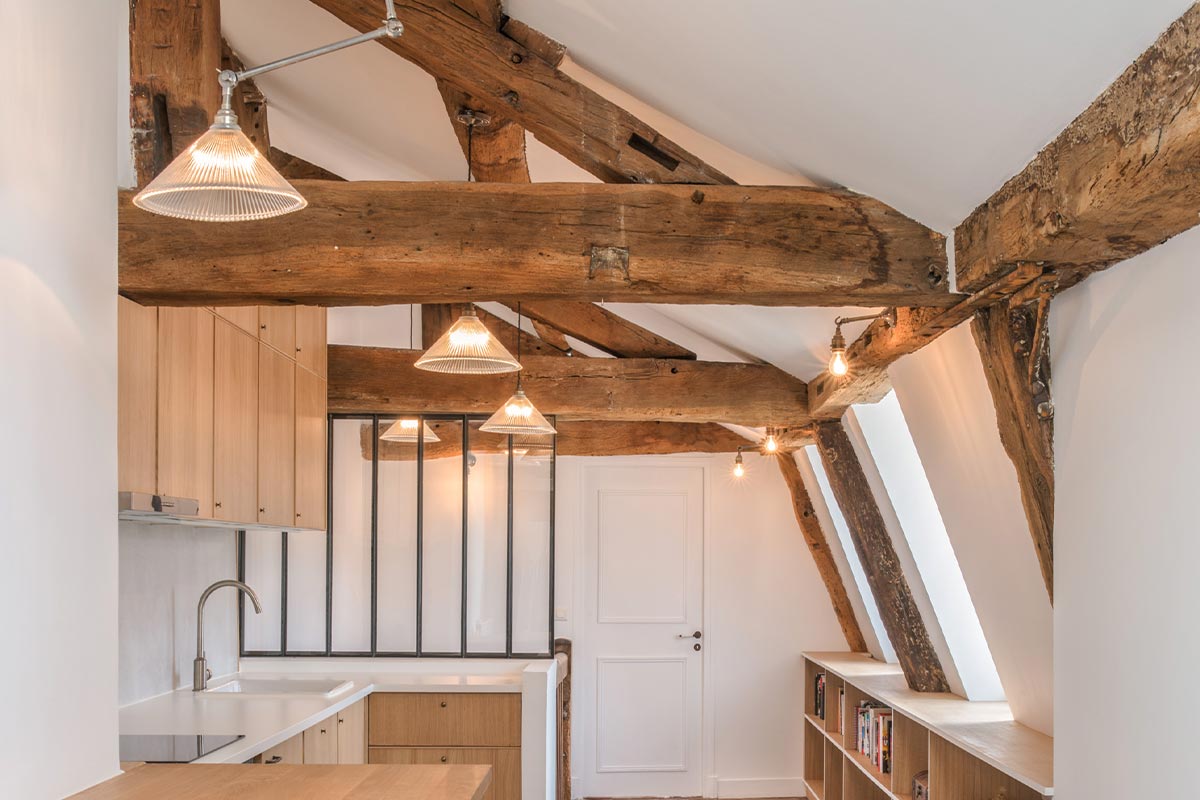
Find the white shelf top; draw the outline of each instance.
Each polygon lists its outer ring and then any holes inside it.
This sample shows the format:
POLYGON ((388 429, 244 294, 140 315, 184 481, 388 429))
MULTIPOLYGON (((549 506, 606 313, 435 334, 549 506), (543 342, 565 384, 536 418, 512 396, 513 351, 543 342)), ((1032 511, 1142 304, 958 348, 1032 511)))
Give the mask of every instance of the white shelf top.
POLYGON ((874 698, 922 725, 961 749, 1046 796, 1053 796, 1053 738, 1016 722, 1007 702, 1000 701, 970 701, 951 693, 920 693, 909 689, 899 666, 879 661, 866 654, 838 652, 805 653, 804 657, 874 698))

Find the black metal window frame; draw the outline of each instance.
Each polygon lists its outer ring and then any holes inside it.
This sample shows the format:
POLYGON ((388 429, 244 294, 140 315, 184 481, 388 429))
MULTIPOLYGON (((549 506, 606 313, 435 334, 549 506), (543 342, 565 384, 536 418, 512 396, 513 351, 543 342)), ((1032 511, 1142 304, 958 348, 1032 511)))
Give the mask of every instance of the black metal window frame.
MULTIPOLYGON (((506 620, 504 652, 472 652, 468 650, 468 598, 469 510, 468 481, 471 423, 485 421, 488 415, 466 414, 329 414, 327 422, 327 480, 325 650, 289 650, 287 646, 288 556, 288 531, 281 531, 281 625, 279 650, 246 650, 245 645, 245 596, 239 592, 239 652, 242 657, 368 657, 391 658, 495 658, 526 659, 554 657, 555 554, 556 546, 556 445, 552 444, 550 452, 547 648, 544 652, 513 652, 514 538, 514 467, 513 436, 508 435, 507 495, 506 620), (416 516, 415 611, 415 651, 380 651, 377 646, 378 596, 378 497, 380 420, 393 420, 401 416, 418 418, 416 516), (458 652, 426 652, 422 646, 423 605, 424 431, 426 421, 458 421, 462 427, 462 509, 460 647, 458 652), (333 562, 334 512, 333 481, 334 422, 338 420, 358 420, 371 423, 373 430, 371 485, 370 649, 365 651, 339 651, 332 648, 334 566, 333 562)), ((245 531, 240 529, 237 533, 237 570, 239 580, 246 580, 245 531)))

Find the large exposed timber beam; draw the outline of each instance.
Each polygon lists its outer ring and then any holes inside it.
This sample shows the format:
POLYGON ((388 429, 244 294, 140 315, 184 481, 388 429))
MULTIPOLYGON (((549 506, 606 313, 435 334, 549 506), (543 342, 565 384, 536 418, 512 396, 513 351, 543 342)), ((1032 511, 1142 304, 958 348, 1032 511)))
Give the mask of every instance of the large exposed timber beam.
MULTIPOLYGON (((728 178, 610 101, 572 79, 543 57, 551 50, 540 36, 523 25, 505 24, 507 35, 449 0, 399 0, 396 13, 406 27, 403 36, 381 42, 437 78, 445 80, 491 106, 502 109, 537 138, 583 168, 609 182, 698 183, 730 183, 728 178)), ((379 26, 379 9, 356 0, 313 0, 315 4, 362 32, 379 26)))
MULTIPOLYGON (((558 420, 554 445, 558 456, 658 455, 684 453, 732 453, 747 444, 745 439, 719 425, 706 423, 594 421, 590 420, 558 420)), ((432 420, 427 423, 441 441, 424 443, 425 458, 432 459, 458 456, 461 452, 461 426, 454 422, 432 420)), ((416 460, 416 444, 381 441, 379 450, 380 460, 399 461, 416 460)), ((548 453, 550 441, 522 442, 518 436, 513 449, 520 455, 538 455, 543 447, 548 453)), ((507 442, 494 437, 486 441, 472 442, 472 449, 481 452, 506 452, 507 442)), ((360 432, 360 444, 364 459, 370 460, 373 425, 364 423, 360 432)))
POLYGON ((907 580, 870 486, 850 440, 840 422, 820 422, 815 427, 816 443, 835 498, 845 519, 885 629, 911 689, 922 692, 948 692, 949 684, 907 580))
POLYGON ((162 305, 238 305, 284 303, 345 305, 502 300, 564 300, 783 305, 881 305, 950 306, 960 298, 946 291, 943 279, 946 262, 943 237, 879 202, 847 191, 806 187, 680 186, 652 185, 434 183, 294 181, 310 205, 306 210, 274 219, 228 225, 188 222, 149 214, 131 205, 132 192, 121 192, 119 207, 120 291, 135 300, 162 305))
POLYGON ((669 358, 696 359, 695 353, 611 312, 595 304, 565 301, 538 301, 522 303, 521 309, 524 314, 559 331, 596 347, 614 356, 634 358, 669 358))
POLYGON ((215 77, 221 67, 220 4, 217 0, 197 0, 184 4, 166 0, 140 0, 130 3, 130 43, 131 119, 135 168, 139 186, 143 186, 209 127, 220 102, 220 89, 215 77))
POLYGON ((891 389, 887 371, 889 366, 901 357, 917 351, 947 331, 968 320, 980 309, 994 303, 1004 301, 1043 275, 1042 269, 1032 264, 1020 264, 995 283, 967 297, 948 309, 918 308, 897 308, 894 326, 883 320, 875 320, 848 348, 847 357, 851 372, 839 378, 826 371, 809 383, 810 410, 815 419, 839 419, 851 404, 879 402, 891 389))
POLYGON ((1012 306, 1000 304, 981 310, 971 324, 995 407, 1001 441, 1016 470, 1023 505, 1048 594, 1053 603, 1053 506, 1054 502, 1053 407, 1050 397, 1050 366, 1047 324, 1050 284, 1045 283, 1043 296, 1037 302, 1012 306))
POLYGON ((814 508, 793 453, 778 453, 776 459, 791 495, 795 515, 808 548, 828 593, 833 609, 849 648, 853 652, 867 652, 867 646, 843 581, 814 508))
MULTIPOLYGON (((543 413, 578 419, 638 421, 728 422, 754 426, 779 425, 804 425, 808 422, 806 384, 776 368, 766 365, 651 359, 598 359, 533 356, 523 359, 522 382, 529 396, 543 413)), ((336 412, 424 413, 428 412, 491 413, 513 393, 514 375, 462 376, 432 373, 416 369, 413 365, 420 352, 381 348, 331 346, 329 350, 329 409, 336 412)))
POLYGON ((1197 224, 1200 207, 1200 105, 1194 101, 1200 88, 1200 5, 1193 5, 1174 24, 1023 170, 970 215, 955 231, 956 265, 959 289, 971 292, 994 281, 1015 262, 1034 261, 1058 270, 1061 288, 1076 282, 1090 272, 1136 255, 1197 224))

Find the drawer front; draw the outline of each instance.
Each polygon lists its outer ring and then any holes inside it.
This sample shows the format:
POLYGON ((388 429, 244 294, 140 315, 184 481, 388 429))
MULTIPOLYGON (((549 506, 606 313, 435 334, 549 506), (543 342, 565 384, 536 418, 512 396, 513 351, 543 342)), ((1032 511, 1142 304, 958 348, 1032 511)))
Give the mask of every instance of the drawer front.
POLYGON ((368 742, 369 746, 474 747, 518 747, 520 743, 520 695, 515 693, 495 694, 465 693, 375 693, 370 696, 368 720, 368 742))
POLYGON ((521 787, 520 780, 520 748, 435 748, 371 747, 369 751, 368 764, 429 764, 488 765, 492 767, 492 782, 482 800, 520 800, 521 787))

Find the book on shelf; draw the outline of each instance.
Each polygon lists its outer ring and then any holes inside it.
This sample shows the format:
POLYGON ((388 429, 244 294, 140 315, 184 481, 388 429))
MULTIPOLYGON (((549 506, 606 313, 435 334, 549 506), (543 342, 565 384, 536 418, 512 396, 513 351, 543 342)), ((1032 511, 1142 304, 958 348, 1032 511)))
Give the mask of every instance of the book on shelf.
POLYGON ((817 718, 825 720, 825 699, 826 677, 826 673, 818 673, 815 678, 814 695, 814 713, 817 718))
POLYGON ((844 687, 839 687, 838 692, 837 721, 837 731, 842 732, 845 730, 845 691, 844 687))
POLYGON ((856 710, 856 736, 857 750, 877 769, 884 773, 891 773, 892 710, 874 701, 865 700, 860 702, 856 710))

